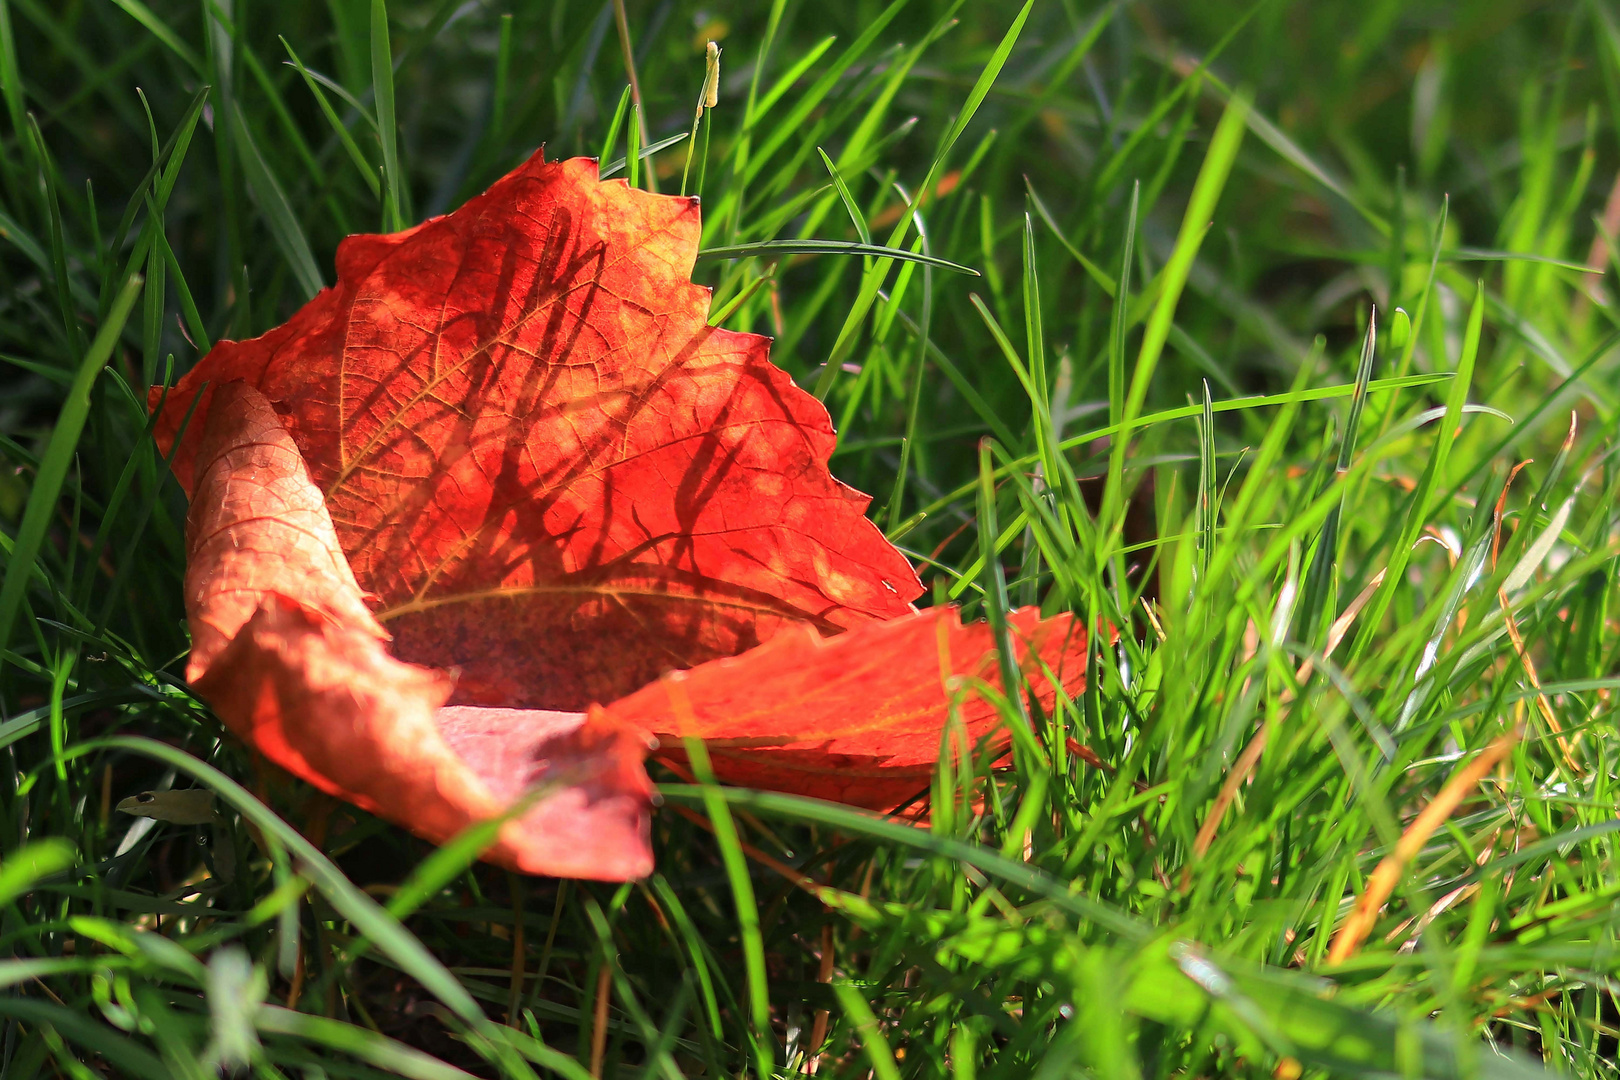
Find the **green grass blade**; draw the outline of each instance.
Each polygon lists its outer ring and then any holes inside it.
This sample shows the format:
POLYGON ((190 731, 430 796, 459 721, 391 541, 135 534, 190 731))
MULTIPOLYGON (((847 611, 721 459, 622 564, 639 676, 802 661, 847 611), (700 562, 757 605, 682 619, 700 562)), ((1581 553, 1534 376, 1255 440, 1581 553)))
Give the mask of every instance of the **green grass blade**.
POLYGON ((306 299, 312 298, 325 286, 308 240, 283 190, 255 142, 239 109, 232 107, 233 134, 240 147, 240 158, 249 189, 263 214, 272 238, 285 259, 306 299))
POLYGON ((115 4, 129 15, 196 73, 201 74, 205 69, 203 62, 195 52, 141 0, 112 0, 115 4))
MULTIPOLYGON (((1234 95, 1223 112, 1195 184, 1170 258, 1161 272, 1164 283, 1145 330, 1119 422, 1121 428, 1129 428, 1141 409, 1166 340, 1178 301, 1239 149, 1249 109, 1246 97, 1234 95)), ((1105 508, 1101 516, 1105 533, 1117 527, 1124 506, 1123 473, 1127 438, 1116 439, 1111 449, 1105 508)))
POLYGON ((13 136, 20 145, 26 145, 26 94, 22 83, 17 54, 15 37, 11 17, 9 0, 0 0, 0 95, 4 96, 13 136))
POLYGON ((302 77, 341 144, 374 196, 381 197, 380 185, 376 171, 365 157, 346 126, 338 116, 316 78, 304 65, 291 44, 283 37, 281 41, 288 54, 291 63, 302 77))
POLYGON ((401 171, 397 147, 397 128, 395 116, 394 75, 389 32, 389 19, 386 0, 370 0, 370 41, 373 96, 377 112, 377 127, 381 145, 384 199, 384 231, 391 232, 404 228, 404 192, 406 181, 401 171))
MULTIPOLYGON (((340 914, 467 1025, 487 1036, 493 1027, 469 992, 412 934, 355 885, 310 842, 228 776, 178 749, 143 738, 121 736, 102 740, 102 744, 160 760, 198 780, 266 834, 271 834, 298 862, 302 874, 310 879, 340 914)), ((81 744, 81 752, 93 748, 93 744, 81 744)))
MULTIPOLYGON (((1328 610, 1338 556, 1339 528, 1342 503, 1327 518, 1318 537, 1315 554, 1306 577, 1299 604, 1299 638, 1312 645, 1319 641, 1324 630, 1321 623, 1328 610)), ((1334 472, 1335 478, 1342 479, 1349 470, 1373 368, 1376 343, 1376 311, 1370 312, 1357 371, 1356 382, 1334 472)))
POLYGON ((833 988, 840 1005, 859 1039, 876 1080, 900 1080, 901 1074, 893 1052, 869 1004, 856 988, 846 983, 836 983, 833 988))
MULTIPOLYGON (((617 139, 625 121, 631 97, 631 89, 627 83, 621 94, 612 119, 608 126, 598 158, 600 162, 606 163, 612 160, 612 155, 616 147, 617 139)), ((600 176, 609 175, 604 169, 600 176)), ((621 169, 623 159, 619 162, 621 169)))
POLYGON ((147 1080, 172 1080, 175 1074, 163 1060, 136 1042, 117 1033, 108 1026, 97 1022, 82 1012, 68 1008, 61 1004, 12 996, 0 996, 0 1016, 58 1032, 75 1043, 112 1061, 118 1062, 120 1068, 129 1075, 147 1080))
POLYGON ((969 277, 980 277, 979 272, 971 267, 932 256, 896 247, 844 241, 810 239, 806 240, 775 240, 706 249, 698 252, 698 259, 737 259, 755 256, 775 256, 797 254, 833 254, 873 256, 892 261, 910 262, 946 270, 969 277))
POLYGON ((115 298, 109 316, 86 351, 54 427, 29 496, 0 589, 0 648, 8 648, 27 588, 90 411, 92 387, 111 358, 144 281, 135 276, 115 298))
POLYGON ((28 891, 41 879, 71 867, 79 857, 70 843, 61 838, 46 838, 26 845, 9 853, 0 864, 0 905, 10 904, 19 896, 28 891))
POLYGON ((864 217, 836 166, 823 148, 817 147, 817 152, 829 174, 844 206, 849 215, 863 246, 869 247, 873 245, 871 234, 864 217))
POLYGON ((1412 548, 1428 519, 1431 498, 1437 484, 1442 480, 1467 399, 1479 350, 1485 302, 1483 281, 1476 291, 1458 364, 1447 398, 1444 416, 1427 464, 1408 505, 1406 516, 1391 553, 1384 582, 1365 612, 1351 654, 1363 654, 1379 631, 1396 589, 1401 585, 1412 548))
POLYGON ((415 1080, 472 1080, 473 1074, 376 1032, 353 1024, 266 1004, 259 1009, 253 1020, 260 1033, 293 1037, 317 1044, 329 1052, 348 1055, 397 1075, 415 1080))
MULTIPOLYGON (((951 127, 947 131, 922 182, 889 238, 886 247, 895 248, 902 243, 911 223, 911 211, 932 192, 950 152, 990 91, 1018 40, 1033 6, 1033 0, 1026 1, 981 72, 951 127)), ((892 260, 880 259, 864 276, 861 290, 854 305, 848 314, 812 391, 825 401, 845 359, 853 349, 860 328, 886 277, 892 260)))
POLYGON ((1130 323, 1130 285, 1136 235, 1140 192, 1140 183, 1133 183, 1130 204, 1126 220, 1125 236, 1116 288, 1109 341, 1107 386, 1110 424, 1118 428, 1124 422, 1127 400, 1127 379, 1125 375, 1127 339, 1130 323))
POLYGON ((755 895, 747 864, 728 805, 715 785, 707 751, 701 740, 689 737, 683 742, 695 775, 702 782, 703 804, 711 822, 735 903, 747 977, 751 1040, 760 1076, 772 1075, 774 1058, 773 1039, 769 1024, 770 1009, 765 956, 755 895))

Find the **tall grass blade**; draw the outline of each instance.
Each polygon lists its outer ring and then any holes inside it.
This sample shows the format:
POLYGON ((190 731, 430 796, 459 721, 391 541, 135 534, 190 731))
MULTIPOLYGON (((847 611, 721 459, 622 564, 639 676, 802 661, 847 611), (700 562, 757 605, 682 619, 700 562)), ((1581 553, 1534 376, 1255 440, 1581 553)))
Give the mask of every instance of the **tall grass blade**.
POLYGON ((144 283, 140 277, 132 278, 117 296, 108 317, 85 352, 62 407, 34 479, 0 587, 0 649, 8 648, 40 550, 58 503, 91 408, 91 390, 109 361, 144 283))

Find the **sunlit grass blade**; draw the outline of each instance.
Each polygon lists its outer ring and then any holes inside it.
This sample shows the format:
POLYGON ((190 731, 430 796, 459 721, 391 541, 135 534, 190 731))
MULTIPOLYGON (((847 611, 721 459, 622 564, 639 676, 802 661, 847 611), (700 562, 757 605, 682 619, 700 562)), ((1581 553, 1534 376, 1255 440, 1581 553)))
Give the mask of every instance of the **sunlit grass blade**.
POLYGON ((713 828, 735 903, 747 974, 748 1002, 751 1023, 750 1038, 760 1075, 770 1075, 774 1059, 774 1039, 769 1027, 769 994, 757 903, 746 862, 729 809, 715 784, 706 749, 701 740, 690 738, 685 741, 685 748, 695 774, 702 784, 703 804, 713 828))
MULTIPOLYGON (((1124 398, 1118 425, 1128 431, 1141 409, 1169 331, 1182 290, 1236 157, 1249 110, 1247 99, 1240 95, 1233 97, 1222 116, 1194 186, 1171 257, 1162 271, 1164 284, 1150 316, 1124 398)), ((1115 438, 1111 449, 1102 525, 1105 532, 1116 528, 1124 506, 1123 471, 1128 438, 1115 438)))
MULTIPOLYGON (((1330 609, 1338 553, 1341 504, 1327 518, 1317 539, 1315 552, 1305 579, 1299 603, 1298 616, 1301 640, 1313 644, 1320 640, 1324 628, 1321 624, 1324 616, 1330 609)), ((1356 375, 1356 389, 1351 398, 1348 418, 1341 438, 1333 476, 1342 477, 1348 470, 1353 456, 1373 367, 1377 338, 1376 309, 1369 314, 1356 375)))
MULTIPOLYGON (((986 64, 945 136, 912 200, 913 205, 932 192, 949 154, 989 92, 1017 42, 1033 5, 1033 0, 1027 0, 986 64)), ((862 287, 853 307, 847 315, 814 387, 816 396, 825 400, 845 358, 853 348, 859 330, 888 272, 890 260, 881 259, 863 276, 862 287)), ((903 241, 910 224, 910 213, 902 213, 885 246, 895 248, 903 241)))
POLYGON ((759 256, 838 254, 872 256, 903 262, 910 262, 946 270, 969 277, 980 277, 979 272, 971 267, 921 253, 895 247, 844 241, 822 240, 773 240, 733 246, 704 249, 699 252, 698 259, 736 259, 759 256))
POLYGON ((394 1074, 416 1080, 471 1080, 472 1074, 366 1028, 336 1020, 294 1011, 273 1005, 265 1005, 256 1014, 255 1023, 260 1033, 295 1037, 317 1044, 327 1051, 351 1056, 394 1074))
POLYGON ((379 180, 376 171, 365 157, 352 135, 331 104, 315 75, 306 68, 290 43, 283 38, 282 43, 287 52, 291 62, 304 80, 333 131, 373 195, 380 196, 381 192, 379 180))
POLYGON ((1385 583, 1369 606, 1352 648, 1352 655, 1362 654, 1376 634, 1393 598, 1393 591, 1401 585, 1412 548, 1428 519, 1431 498, 1437 485, 1442 481, 1470 388, 1479 350, 1484 311, 1484 288, 1481 282, 1469 314, 1466 334, 1446 403, 1445 412, 1426 466, 1408 503, 1406 514, 1390 555, 1385 583))
MULTIPOLYGON (((642 162, 664 149, 677 145, 689 137, 685 131, 645 146, 636 145, 634 150, 638 170, 642 162)), ((625 170, 628 162, 628 158, 620 158, 603 167, 599 174, 602 179, 610 178, 625 170)), ((631 186, 637 186, 638 173, 630 178, 631 186)))

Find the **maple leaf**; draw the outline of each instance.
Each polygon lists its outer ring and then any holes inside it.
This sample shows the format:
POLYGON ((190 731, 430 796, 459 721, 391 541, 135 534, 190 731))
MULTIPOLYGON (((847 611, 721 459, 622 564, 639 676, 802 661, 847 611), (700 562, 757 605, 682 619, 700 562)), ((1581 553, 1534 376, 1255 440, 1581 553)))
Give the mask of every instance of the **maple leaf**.
POLYGON ((195 459, 194 495, 187 525, 186 601, 194 641, 186 677, 234 732, 277 764, 333 794, 438 841, 502 812, 535 783, 561 788, 503 827, 489 857, 520 869, 566 876, 618 879, 645 875, 652 867, 647 818, 652 791, 641 764, 647 745, 637 732, 572 713, 510 708, 444 707, 454 681, 444 672, 402 662, 387 653, 384 633, 367 609, 324 505, 291 438, 267 398, 241 381, 217 389, 195 459))
MULTIPOLYGON (((786 791, 886 811, 926 791, 942 751, 947 717, 954 714, 967 749, 988 738, 996 752, 1008 742, 1000 712, 974 683, 1001 689, 992 635, 984 622, 963 627, 954 608, 939 607, 858 628, 825 640, 808 629, 786 633, 742 655, 674 673, 592 714, 621 724, 645 729, 660 737, 663 757, 682 762, 681 738, 703 738, 717 777, 740 785, 786 791)), ((1012 637, 1022 671, 1043 708, 1050 711, 1060 691, 1081 686, 1087 661, 1084 628, 1066 616, 1042 621, 1036 609, 1021 609, 1010 614, 1012 637)))
MULTIPOLYGON (((868 500, 829 474, 834 435, 825 409, 767 360, 768 340, 707 326, 709 291, 690 282, 699 229, 697 203, 599 182, 588 159, 548 164, 538 155, 456 212, 394 236, 352 236, 338 248, 338 280, 280 327, 250 342, 222 342, 161 401, 155 432, 190 497, 186 599, 194 643, 186 677, 233 731, 279 764, 326 790, 437 841, 504 810, 539 782, 544 793, 504 827, 489 858, 529 872, 622 879, 649 872, 647 731, 714 740, 720 776, 883 808, 925 788, 953 700, 971 738, 992 734, 998 715, 982 699, 957 693, 964 678, 997 681, 987 628, 959 626, 949 609, 913 613, 920 584, 908 562, 863 515, 868 500), (687 695, 672 713, 672 686, 687 695)), ((1029 611, 1014 617, 1024 661, 1046 703, 1084 680, 1084 635, 1066 616, 1044 622, 1029 611)))
MULTIPOLYGON (((835 437, 825 408, 767 360, 768 339, 707 326, 709 290, 689 281, 699 234, 698 203, 599 182, 590 158, 547 164, 538 155, 456 212, 391 236, 350 236, 337 250, 338 281, 276 330, 249 342, 222 342, 170 392, 156 434, 166 449, 198 390, 232 380, 249 382, 275 405, 324 498, 343 548, 403 660, 458 669, 457 702, 575 710, 631 692, 668 670, 739 653, 789 626, 808 623, 825 632, 906 613, 922 588, 909 564, 863 515, 868 501, 827 472, 835 437)), ((189 490, 194 458, 183 442, 173 467, 189 490)), ((210 406, 206 390, 192 424, 205 424, 210 406)))

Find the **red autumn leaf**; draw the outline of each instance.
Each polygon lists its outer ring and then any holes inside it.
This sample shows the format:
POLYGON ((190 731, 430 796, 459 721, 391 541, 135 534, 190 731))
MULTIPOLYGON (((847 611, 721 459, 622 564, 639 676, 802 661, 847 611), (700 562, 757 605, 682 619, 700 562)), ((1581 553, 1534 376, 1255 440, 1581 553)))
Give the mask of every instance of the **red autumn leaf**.
MULTIPOLYGON (((826 471, 834 437, 825 409, 767 361, 767 340, 707 326, 708 292, 688 280, 698 237, 697 203, 597 182, 590 160, 546 164, 538 156, 458 211, 398 235, 351 237, 338 250, 339 279, 280 328, 250 342, 222 342, 167 395, 156 432, 169 450, 189 409, 195 411, 173 461, 189 494, 187 604, 195 641, 187 678, 242 738, 310 782, 437 840, 501 810, 540 779, 553 782, 540 802, 504 828, 492 859, 533 872, 622 879, 648 871, 645 730, 715 739, 722 776, 878 806, 897 803, 926 784, 954 693, 950 675, 984 676, 994 665, 987 630, 909 608, 921 586, 905 560, 862 515, 867 501, 826 471), (664 683, 634 694, 669 670, 686 668, 691 713, 670 719, 664 683)), ((1083 679, 1083 637, 1066 618, 1042 623, 1030 612, 1016 621, 1045 699, 1083 679)), ((994 728, 995 713, 969 694, 960 711, 973 738, 994 728)))
POLYGON ((232 730, 272 760, 321 788, 440 842, 476 821, 499 814, 530 786, 546 780, 562 786, 503 829, 490 857, 519 869, 563 875, 617 879, 645 874, 652 869, 646 817, 651 791, 641 764, 647 743, 634 731, 567 713, 523 709, 444 707, 454 681, 443 672, 400 662, 384 648, 385 634, 367 610, 318 490, 311 483, 297 449, 267 399, 238 381, 218 388, 195 457, 194 498, 188 519, 186 597, 194 644, 186 676, 232 730))
MULTIPOLYGON (((824 639, 807 630, 786 633, 740 656, 673 673, 598 712, 605 718, 658 734, 666 756, 683 759, 679 740, 686 735, 703 738, 718 778, 742 785, 786 791, 888 811, 928 788, 953 706, 969 749, 988 736, 998 748, 1009 741, 998 709, 972 685, 979 679, 1000 690, 992 634, 984 622, 962 627, 953 608, 933 608, 824 639)), ((1011 628, 1021 667, 1043 708, 1050 710, 1060 689, 1079 686, 1086 670, 1085 629, 1066 616, 1042 621, 1036 609, 1012 613, 1011 628)))
MULTIPOLYGON (((457 211, 397 235, 349 237, 337 251, 338 280, 281 327, 253 341, 221 343, 170 392, 157 431, 166 448, 199 389, 237 379, 250 383, 274 403, 323 496, 342 546, 402 660, 460 670, 455 699, 474 704, 575 710, 631 692, 668 670, 738 653, 792 625, 808 623, 825 633, 905 613, 921 587, 908 563, 863 515, 868 499, 833 479, 825 466, 835 442, 827 411, 767 360, 768 339, 707 326, 709 291, 689 281, 699 234, 698 203, 598 182, 589 158, 546 165, 539 155, 457 211)), ((194 469, 192 448, 181 445, 174 470, 189 489, 194 469)), ((210 406, 205 393, 192 424, 205 424, 210 406)))

